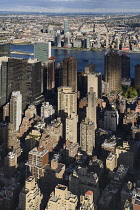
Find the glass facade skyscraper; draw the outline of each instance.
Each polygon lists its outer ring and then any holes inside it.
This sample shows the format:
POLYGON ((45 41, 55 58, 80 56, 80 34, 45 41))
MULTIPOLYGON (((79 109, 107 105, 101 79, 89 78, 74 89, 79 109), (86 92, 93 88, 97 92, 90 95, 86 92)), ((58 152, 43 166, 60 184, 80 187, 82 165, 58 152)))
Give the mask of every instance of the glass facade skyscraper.
POLYGON ((0 57, 5 56, 10 57, 10 44, 8 43, 4 44, 6 43, 2 44, 0 44, 0 57))
POLYGON ((51 57, 51 42, 36 42, 34 45, 34 58, 39 59, 37 60, 42 62, 40 63, 45 63, 48 59, 49 58, 51 57))
POLYGON ((69 27, 68 20, 64 20, 64 33, 65 35, 68 31, 69 33, 69 27))

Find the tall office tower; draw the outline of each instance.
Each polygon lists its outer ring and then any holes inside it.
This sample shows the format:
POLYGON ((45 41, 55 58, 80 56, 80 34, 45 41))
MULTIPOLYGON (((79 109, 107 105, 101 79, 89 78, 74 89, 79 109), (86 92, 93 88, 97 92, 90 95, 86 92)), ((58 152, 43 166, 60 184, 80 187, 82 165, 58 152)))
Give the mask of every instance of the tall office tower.
POLYGON ((63 120, 67 117, 71 115, 71 113, 73 113, 74 112, 77 116, 77 92, 73 91, 72 88, 73 87, 59 87, 58 90, 58 115, 63 118, 61 119, 63 120))
POLYGON ((87 37, 85 39, 85 48, 90 49, 91 47, 90 39, 91 38, 87 37))
POLYGON ((121 56, 122 62, 122 78, 124 78, 129 79, 130 77, 130 56, 129 58, 126 54, 122 54, 121 56))
POLYGON ((68 210, 68 209, 75 210, 77 206, 78 200, 77 196, 72 194, 69 190, 68 192, 68 187, 64 185, 59 184, 55 187, 55 191, 52 193, 47 205, 47 206, 45 210, 59 209, 68 210))
MULTIPOLYGON (((40 98, 41 94, 41 82, 42 84, 41 77, 41 62, 39 62, 35 59, 29 59, 28 61, 27 59, 26 70, 26 76, 27 80, 26 78, 27 91, 26 95, 27 97, 26 99, 27 103, 25 103, 29 105, 31 104, 35 101, 36 101, 40 98)), ((21 92, 22 94, 22 91, 21 92)))
POLYGON ((86 117, 84 122, 83 120, 80 124, 80 144, 81 150, 85 151, 85 153, 86 151, 88 155, 92 155, 93 151, 93 148, 95 148, 95 127, 94 123, 87 118, 86 117))
POLYGON ((63 66, 63 62, 59 62, 61 63, 58 63, 55 71, 55 89, 57 92, 57 88, 62 86, 62 74, 63 66))
POLYGON ((40 63, 45 63, 48 59, 49 58, 51 57, 51 42, 38 42, 34 43, 34 58, 39 59, 37 60, 42 62, 40 63))
POLYGON ((71 113, 71 115, 66 118, 66 140, 67 140, 73 143, 77 143, 77 130, 78 116, 77 117, 76 113, 71 113))
POLYGON ((7 62, 8 61, 8 57, 0 57, 0 107, 4 105, 6 103, 7 97, 7 73, 8 75, 7 65, 6 68, 2 65, 3 61, 7 62))
POLYGON ((90 121, 92 121, 94 124, 96 130, 97 127, 97 123, 96 108, 96 94, 97 93, 93 92, 93 88, 90 88, 89 92, 88 93, 88 104, 86 108, 86 115, 88 119, 89 117, 90 121))
POLYGON ((61 35, 59 34, 55 34, 55 46, 59 48, 60 46, 61 48, 61 35))
POLYGON ((88 87, 87 89, 89 93, 91 87, 92 87, 94 92, 96 93, 96 97, 98 98, 102 98, 102 74, 100 73, 91 73, 93 74, 89 73, 88 75, 87 82, 88 87))
POLYGON ((21 96, 20 91, 13 91, 11 96, 10 103, 10 121, 13 125, 13 129, 16 131, 20 130, 19 129, 20 123, 21 125, 22 115, 22 94, 21 96))
POLYGON ((85 66, 85 74, 91 73, 95 73, 95 64, 91 63, 89 63, 89 64, 85 66))
POLYGON ((77 91, 77 61, 74 57, 70 56, 69 58, 64 58, 63 61, 62 79, 62 83, 64 87, 65 86, 72 87, 73 91, 77 91))
POLYGON ((27 105, 28 105, 34 102, 37 97, 41 96, 41 63, 34 59, 30 59, 28 60, 20 58, 9 58, 8 61, 3 61, 2 64, 2 70, 3 68, 5 72, 7 71, 5 82, 6 82, 5 88, 6 92, 6 99, 5 103, 8 101, 11 95, 12 91, 20 91, 22 95, 22 101, 23 109, 25 109, 27 105))
POLYGON ((137 64, 135 67, 135 86, 140 86, 140 64, 137 64))
POLYGON ((44 149, 45 148, 41 146, 37 147, 39 148, 35 147, 28 153, 28 162, 26 164, 26 169, 27 175, 31 175, 30 174, 37 180, 38 179, 40 179, 40 177, 44 175, 44 168, 48 163, 48 150, 44 149))
POLYGON ((106 54, 104 58, 105 60, 105 82, 108 82, 110 86, 110 92, 112 91, 119 92, 121 89, 121 83, 122 73, 121 68, 122 70, 121 61, 121 57, 118 53, 114 51, 110 51, 110 52, 106 54))
POLYGON ((65 34, 64 45, 66 47, 70 47, 71 45, 71 34, 72 33, 68 32, 65 34))
POLYGON ((54 56, 51 56, 45 64, 44 67, 44 77, 43 75, 44 79, 43 77, 44 83, 44 92, 48 93, 47 94, 47 96, 49 96, 53 94, 54 94, 55 88, 55 60, 54 56))
POLYGON ((41 193, 37 183, 35 182, 35 178, 34 178, 31 176, 27 178, 25 182, 25 186, 22 189, 22 190, 19 195, 19 204, 18 209, 21 210, 29 210, 27 209, 34 210, 40 210, 41 208, 41 204, 43 197, 41 193))
POLYGON ((61 35, 59 33, 57 36, 57 47, 61 47, 61 35))
POLYGON ((4 44, 0 44, 0 57, 5 56, 10 57, 10 43, 5 44, 4 42, 4 44))
POLYGON ((64 33, 65 35, 68 31, 69 33, 69 25, 68 20, 64 20, 64 33))
POLYGON ((88 79, 88 74, 94 74, 95 72, 95 64, 91 63, 89 63, 89 64, 85 66, 85 68, 84 72, 81 73, 78 78, 78 83, 79 87, 78 85, 78 90, 80 90, 80 93, 81 97, 85 97, 86 96, 88 91, 87 92, 88 85, 87 87, 88 79))

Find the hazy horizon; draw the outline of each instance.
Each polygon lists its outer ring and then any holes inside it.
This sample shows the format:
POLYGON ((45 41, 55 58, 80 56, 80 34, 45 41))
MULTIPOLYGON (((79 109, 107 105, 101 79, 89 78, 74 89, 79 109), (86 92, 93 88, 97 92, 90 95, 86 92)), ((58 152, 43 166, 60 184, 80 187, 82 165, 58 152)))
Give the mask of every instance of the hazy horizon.
POLYGON ((1 0, 0 5, 0 11, 8 12, 35 12, 56 13, 140 13, 140 1, 138 0, 133 0, 135 1, 129 0, 79 0, 29 0, 28 1, 24 0, 11 0, 9 3, 9 0, 1 0))

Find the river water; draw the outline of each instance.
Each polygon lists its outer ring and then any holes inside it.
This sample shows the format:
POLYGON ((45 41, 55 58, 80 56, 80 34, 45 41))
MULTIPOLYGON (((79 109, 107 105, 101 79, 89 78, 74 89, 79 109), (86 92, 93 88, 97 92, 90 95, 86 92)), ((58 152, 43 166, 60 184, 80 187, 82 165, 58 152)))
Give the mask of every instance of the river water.
MULTIPOLYGON (((63 60, 63 58, 69 57, 70 56, 74 56, 76 60, 77 58, 78 64, 78 72, 82 72, 87 64, 91 62, 95 64, 95 68, 96 72, 102 72, 100 73, 104 74, 104 57, 105 51, 84 51, 78 50, 60 49, 52 49, 52 53, 51 51, 52 56, 54 56, 56 60, 56 64, 63 60)), ((134 78, 135 75, 134 74, 135 65, 140 64, 140 53, 127 53, 127 54, 130 58, 130 62, 131 78, 134 78)), ((34 46, 32 45, 11 45, 11 51, 21 51, 30 53, 34 53, 34 46)), ((18 54, 11 54, 11 57, 16 57, 29 59, 34 57, 30 55, 18 54)))

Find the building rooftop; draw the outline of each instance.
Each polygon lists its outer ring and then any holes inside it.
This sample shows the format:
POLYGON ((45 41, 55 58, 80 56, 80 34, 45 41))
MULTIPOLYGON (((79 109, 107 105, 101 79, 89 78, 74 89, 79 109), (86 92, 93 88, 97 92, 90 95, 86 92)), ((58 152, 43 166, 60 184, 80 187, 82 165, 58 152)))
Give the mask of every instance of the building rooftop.
POLYGON ((111 153, 110 153, 108 157, 107 156, 107 160, 108 160, 112 161, 110 160, 114 159, 115 155, 111 153))
POLYGON ((26 181, 27 182, 32 182, 34 179, 35 178, 31 176, 27 178, 26 181))
POLYGON ((29 155, 32 154, 33 155, 37 155, 41 157, 42 157, 49 151, 43 148, 43 147, 36 148, 38 147, 36 147, 32 149, 29 153, 29 155))
POLYGON ((89 195, 93 195, 93 192, 89 190, 84 194, 89 195))
POLYGON ((67 186, 59 184, 56 186, 56 189, 64 190, 63 191, 67 189, 67 186))
POLYGON ((54 173, 59 173, 62 169, 64 166, 64 164, 60 163, 58 163, 58 167, 56 169, 52 169, 50 165, 48 164, 46 165, 44 169, 46 170, 44 171, 49 171, 50 170, 56 172, 54 173))

